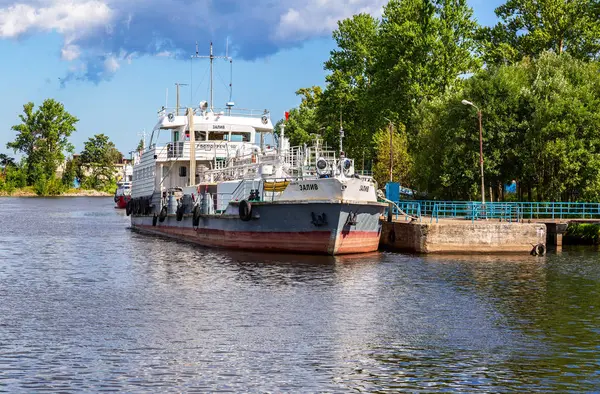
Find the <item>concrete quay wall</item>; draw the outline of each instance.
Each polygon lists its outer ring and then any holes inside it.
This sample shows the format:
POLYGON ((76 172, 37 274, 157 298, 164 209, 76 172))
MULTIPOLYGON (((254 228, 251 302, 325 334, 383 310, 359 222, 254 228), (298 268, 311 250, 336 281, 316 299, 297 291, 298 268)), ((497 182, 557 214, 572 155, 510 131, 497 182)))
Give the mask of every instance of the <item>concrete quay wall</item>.
POLYGON ((467 220, 440 220, 439 223, 397 222, 383 222, 380 243, 382 249, 423 253, 530 253, 534 246, 540 244, 546 245, 546 226, 542 223, 508 223, 485 221, 472 222, 467 220))

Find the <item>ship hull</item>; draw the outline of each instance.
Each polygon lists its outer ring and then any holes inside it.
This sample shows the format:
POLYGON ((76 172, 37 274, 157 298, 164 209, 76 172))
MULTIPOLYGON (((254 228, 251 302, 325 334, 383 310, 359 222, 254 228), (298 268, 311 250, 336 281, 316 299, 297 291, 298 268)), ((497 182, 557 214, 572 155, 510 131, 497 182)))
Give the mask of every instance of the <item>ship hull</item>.
POLYGON ((127 205, 127 203, 131 198, 132 197, 128 196, 120 195, 122 196, 115 197, 115 208, 120 209, 125 209, 127 205))
POLYGON ((313 202, 299 203, 252 203, 252 218, 247 221, 241 220, 238 215, 201 215, 197 226, 193 226, 193 218, 192 214, 184 215, 181 221, 177 221, 176 215, 168 215, 162 223, 148 215, 134 215, 131 220, 132 228, 147 233, 161 235, 210 247, 266 252, 280 252, 336 255, 373 252, 378 249, 381 228, 380 217, 384 207, 377 203, 357 203, 313 202))

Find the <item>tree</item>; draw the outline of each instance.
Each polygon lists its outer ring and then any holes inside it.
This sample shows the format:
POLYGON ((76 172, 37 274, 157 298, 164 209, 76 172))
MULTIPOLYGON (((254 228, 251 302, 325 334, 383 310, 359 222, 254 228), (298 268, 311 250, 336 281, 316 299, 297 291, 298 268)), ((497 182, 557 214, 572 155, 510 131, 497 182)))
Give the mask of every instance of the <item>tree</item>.
POLYGON ((115 179, 115 164, 122 157, 121 153, 117 150, 113 142, 110 141, 108 136, 101 134, 97 134, 86 141, 84 145, 84 149, 80 157, 81 166, 87 168, 89 175, 85 181, 85 185, 90 188, 99 189, 105 189, 111 187, 115 179))
POLYGON ((399 182, 405 186, 411 184, 410 176, 411 172, 412 160, 408 152, 408 142, 405 127, 401 124, 400 131, 396 130, 391 123, 388 128, 382 129, 376 132, 373 137, 373 143, 376 151, 375 164, 373 170, 373 175, 376 180, 381 186, 390 181, 389 171, 390 167, 390 128, 391 126, 392 152, 392 176, 394 182, 399 182))
POLYGON ((481 29, 479 36, 482 45, 481 50, 487 62, 494 63, 515 62, 527 56, 536 56, 547 50, 551 50, 558 54, 567 52, 572 56, 579 59, 597 59, 600 53, 600 2, 596 0, 507 0, 505 4, 500 6, 495 11, 500 21, 495 27, 481 29))
POLYGON ((378 40, 372 102, 379 104, 380 124, 386 123, 382 116, 389 118, 395 117, 407 125, 408 131, 413 130, 410 124, 415 107, 423 100, 437 96, 458 83, 460 75, 479 70, 479 61, 472 55, 475 48, 474 36, 478 26, 472 18, 472 10, 464 0, 391 0, 384 9, 378 40))
POLYGON ((67 112, 62 104, 52 99, 46 99, 38 109, 34 111, 34 105, 31 101, 23 106, 23 114, 19 115, 22 124, 12 126, 12 130, 18 133, 14 141, 7 144, 8 149, 22 152, 25 156, 25 167, 28 183, 32 184, 43 173, 46 179, 54 179, 57 167, 64 162, 64 152, 73 152, 73 146, 69 143, 68 138, 75 130, 75 125, 79 120, 67 112))
POLYGON ((15 162, 14 158, 10 157, 7 155, 2 153, 1 155, 0 153, 0 165, 2 168, 4 175, 6 172, 7 167, 12 166, 14 167, 15 166, 15 162))
POLYGON ((418 143, 415 156, 414 176, 419 189, 440 198, 473 199, 479 197, 478 185, 480 181, 478 169, 479 149, 477 118, 472 108, 461 104, 463 98, 475 103, 483 112, 484 161, 486 188, 493 187, 495 196, 502 198, 502 186, 514 180, 518 182, 521 199, 540 200, 597 200, 600 196, 600 138, 597 132, 600 128, 600 119, 595 111, 600 105, 600 82, 597 77, 600 72, 600 65, 575 59, 567 54, 559 55, 546 51, 536 60, 527 59, 512 65, 493 66, 465 81, 463 89, 423 103, 415 116, 418 132, 418 143))
MULTIPOLYGON (((320 101, 322 90, 319 86, 299 89, 295 94, 302 97, 302 101, 299 107, 289 110, 289 118, 286 124, 285 135, 290 141, 291 146, 298 146, 311 141, 312 136, 310 135, 319 133, 320 126, 316 116, 316 111, 320 101)), ((275 125, 275 131, 279 136, 282 120, 275 125)))

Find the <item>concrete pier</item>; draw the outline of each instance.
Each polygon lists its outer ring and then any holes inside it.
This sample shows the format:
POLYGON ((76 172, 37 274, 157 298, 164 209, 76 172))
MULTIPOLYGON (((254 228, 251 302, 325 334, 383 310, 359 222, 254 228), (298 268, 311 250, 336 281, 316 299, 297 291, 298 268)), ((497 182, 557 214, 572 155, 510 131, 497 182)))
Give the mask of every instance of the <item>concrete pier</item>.
POLYGON ((439 223, 398 221, 392 222, 383 222, 380 243, 382 249, 420 253, 530 253, 534 246, 540 244, 546 245, 546 226, 542 223, 510 223, 494 221, 480 221, 440 219, 439 223))

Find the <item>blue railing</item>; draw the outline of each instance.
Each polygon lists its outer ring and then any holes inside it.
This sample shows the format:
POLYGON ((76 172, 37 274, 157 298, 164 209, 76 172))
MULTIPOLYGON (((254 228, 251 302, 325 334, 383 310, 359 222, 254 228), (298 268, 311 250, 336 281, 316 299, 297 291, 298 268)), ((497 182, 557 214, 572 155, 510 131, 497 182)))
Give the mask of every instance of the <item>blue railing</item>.
MULTIPOLYGON (((437 221, 441 218, 460 218, 469 219, 473 221, 481 219, 497 219, 508 222, 515 222, 525 219, 600 219, 600 203, 560 202, 488 202, 484 204, 480 202, 451 201, 413 200, 402 200, 395 203, 403 211, 405 220, 415 216, 420 220, 425 216, 437 221)), ((393 212, 397 219, 403 215, 394 208, 393 212)))
POLYGON ((396 220, 403 216, 405 221, 412 220, 412 218, 416 218, 420 220, 422 217, 421 206, 420 202, 416 201, 398 201, 394 207, 392 212, 395 216, 396 220), (399 212, 397 208, 398 208, 403 212, 399 212))

